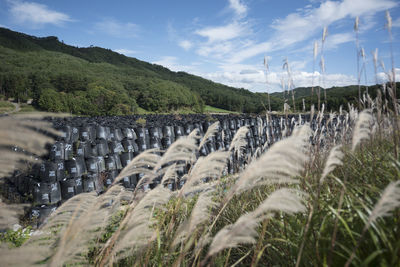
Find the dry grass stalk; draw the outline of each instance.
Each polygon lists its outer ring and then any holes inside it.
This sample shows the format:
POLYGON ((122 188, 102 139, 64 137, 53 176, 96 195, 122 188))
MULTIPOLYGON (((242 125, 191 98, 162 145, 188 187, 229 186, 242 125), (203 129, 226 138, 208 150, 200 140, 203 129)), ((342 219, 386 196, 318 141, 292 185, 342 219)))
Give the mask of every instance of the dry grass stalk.
POLYGON ((85 253, 91 242, 102 233, 97 229, 103 229, 108 223, 113 215, 119 210, 122 199, 126 193, 120 185, 115 185, 105 193, 99 197, 94 193, 85 193, 77 195, 66 202, 52 214, 45 225, 40 230, 41 234, 32 237, 20 250, 28 254, 30 250, 37 248, 39 243, 42 250, 41 260, 46 258, 50 258, 50 266, 69 264, 87 264, 85 256, 85 253))
POLYGON ((305 212, 306 209, 303 202, 305 195, 302 191, 284 188, 275 191, 252 212, 243 215, 233 224, 227 225, 216 234, 210 246, 207 258, 219 252, 224 249, 236 247, 240 244, 248 244, 255 243, 258 235, 256 229, 260 222, 261 221, 271 216, 271 212, 282 212, 292 214, 299 212, 305 212))
POLYGON ((370 129, 373 118, 370 110, 364 110, 364 111, 360 113, 356 122, 354 129, 352 141, 352 151, 355 151, 355 149, 360 142, 365 139, 369 139, 371 130, 370 129))
POLYGON ((111 253, 111 255, 118 254, 117 256, 123 256, 120 254, 127 255, 125 253, 134 251, 146 245, 154 239, 155 235, 155 231, 151 227, 153 223, 152 217, 155 208, 161 208, 161 206, 168 202, 172 194, 170 190, 162 187, 163 186, 158 186, 147 193, 143 198, 132 210, 126 217, 127 222, 120 233, 118 241, 115 247, 111 253))
POLYGON ((190 216, 190 219, 179 228, 175 236, 173 244, 174 246, 183 241, 190 235, 193 234, 197 227, 202 224, 206 222, 211 218, 211 213, 210 215, 211 210, 217 206, 217 203, 212 200, 213 197, 211 193, 213 191, 207 191, 199 194, 199 196, 190 216))
POLYGON ((314 41, 313 52, 313 65, 312 82, 312 98, 314 95, 314 87, 315 65, 316 60, 318 53, 318 42, 316 41, 314 41))
POLYGON ((53 129, 50 122, 43 121, 43 118, 47 116, 52 116, 55 114, 49 113, 45 113, 35 114, 13 115, 0 117, 0 177, 9 176, 14 169, 23 169, 27 165, 23 162, 32 162, 38 157, 48 152, 45 148, 45 144, 53 142, 51 135, 59 135, 59 133, 53 129), (18 148, 13 150, 12 151, 11 147, 18 148))
MULTIPOLYGON (((321 76, 320 76, 322 80, 322 87, 324 91, 324 101, 326 105, 326 89, 324 88, 325 80, 325 68, 324 51, 324 47, 326 39, 326 38, 328 35, 328 30, 326 26, 323 29, 322 36, 321 47, 320 56, 320 60, 321 76)), ((321 104, 320 98, 320 94, 321 86, 319 86, 318 89, 318 110, 320 110, 320 102, 321 104)))
POLYGON ((288 77, 288 91, 290 90, 292 94, 292 98, 293 108, 294 112, 296 112, 295 100, 294 91, 295 85, 294 87, 293 81, 292 74, 289 63, 287 57, 284 61, 283 67, 281 68, 286 69, 288 77))
MULTIPOLYGON (((68 250, 70 256, 76 254, 80 250, 74 250, 80 248, 73 247, 71 252, 69 249, 68 243, 77 238, 83 238, 83 236, 76 236, 77 232, 79 232, 80 228, 73 228, 78 225, 76 224, 83 217, 87 215, 87 212, 96 200, 96 194, 81 194, 74 197, 69 200, 52 214, 48 220, 48 223, 41 228, 41 234, 33 236, 26 244, 20 248, 21 253, 23 254, 27 253, 33 249, 38 247, 39 242, 42 250, 42 260, 49 257, 52 265, 60 265, 67 260, 73 260, 68 257, 65 257, 65 254, 68 250)), ((34 264, 34 262, 30 262, 30 264, 34 264)), ((90 240, 84 239, 86 241, 90 240)))
POLYGON ((348 267, 350 265, 355 256, 356 251, 359 247, 364 238, 366 232, 372 224, 376 222, 378 218, 382 218, 384 217, 391 216, 391 214, 396 208, 400 207, 400 181, 396 181, 391 183, 386 187, 381 196, 379 200, 375 205, 371 213, 365 226, 364 227, 358 242, 353 250, 351 255, 344 266, 348 267))
POLYGON ((216 134, 219 130, 219 121, 216 121, 216 122, 209 126, 201 141, 199 145, 199 150, 206 144, 209 139, 210 138, 216 134))
POLYGON ((308 159, 306 147, 310 145, 308 139, 311 134, 311 130, 308 125, 304 125, 291 136, 278 142, 273 145, 258 159, 249 164, 231 190, 231 194, 237 194, 259 185, 266 184, 297 183, 297 180, 293 179, 293 178, 299 175, 304 168, 304 164, 308 159))
POLYGON ((163 176, 161 183, 163 185, 169 181, 176 181, 177 179, 176 167, 176 163, 168 167, 164 175, 163 176))
POLYGON ((229 152, 220 151, 216 151, 211 153, 205 157, 200 157, 190 171, 187 176, 186 182, 180 191, 180 194, 184 193, 192 187, 200 183, 205 179, 215 179, 219 178, 223 170, 225 169, 228 157, 229 157, 229 152))
POLYGON ((344 156, 343 152, 341 152, 341 145, 336 145, 338 146, 333 147, 330 152, 326 161, 324 170, 323 171, 322 175, 319 182, 321 185, 323 184, 325 179, 329 173, 333 171, 336 167, 337 166, 339 166, 343 164, 342 160, 344 156))
POLYGON ((196 143, 196 139, 192 136, 184 136, 175 141, 167 150, 154 168, 155 170, 159 170, 163 166, 169 164, 169 163, 178 161, 193 162, 197 159, 195 154, 198 149, 196 143))
POLYGON ((248 143, 246 137, 248 131, 248 127, 246 126, 242 126, 236 133, 234 136, 232 140, 229 148, 228 151, 234 152, 232 153, 238 157, 238 158, 242 157, 244 150, 248 143))
POLYGON ((28 205, 26 204, 7 204, 1 201, 1 198, 0 200, 0 229, 6 229, 15 224, 19 223, 19 219, 24 213, 24 208, 28 207, 28 205))
POLYGON ((367 229, 371 224, 375 223, 378 218, 382 218, 384 217, 391 216, 391 212, 395 209, 399 207, 400 207, 400 181, 396 181, 391 183, 386 187, 381 196, 381 197, 375 206, 370 215, 368 219, 367 225, 367 229))
POLYGON ((267 87, 268 103, 268 111, 271 112, 270 95, 268 84, 268 78, 269 68, 268 59, 265 55, 264 59, 265 75, 266 83, 267 87))
POLYGON ((156 154, 159 151, 156 149, 150 149, 141 153, 137 156, 122 170, 113 183, 114 184, 118 183, 121 180, 125 177, 140 173, 147 174, 151 174, 155 168, 155 167, 160 161, 160 156, 156 154))

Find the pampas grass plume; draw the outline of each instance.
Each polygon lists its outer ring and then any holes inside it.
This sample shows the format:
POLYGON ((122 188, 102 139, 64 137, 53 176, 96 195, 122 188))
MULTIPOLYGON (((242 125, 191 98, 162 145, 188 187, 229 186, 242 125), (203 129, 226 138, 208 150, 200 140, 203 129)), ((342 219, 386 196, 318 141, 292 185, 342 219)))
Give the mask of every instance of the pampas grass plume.
POLYGON ((208 256, 209 257, 219 252, 224 249, 229 248, 236 247, 240 244, 251 244, 256 242, 255 238, 259 235, 256 229, 259 224, 259 222, 267 218, 271 215, 271 212, 282 212, 290 214, 300 212, 304 212, 306 209, 303 203, 303 199, 305 194, 297 190, 283 188, 273 192, 254 212, 243 214, 234 224, 228 225, 221 229, 214 237, 209 249, 208 256))
POLYGON ((367 227, 371 224, 375 222, 379 218, 390 216, 392 211, 398 207, 400 207, 400 181, 396 181, 391 183, 386 187, 381 196, 381 197, 375 206, 370 215, 368 220, 367 227))
POLYGON ((323 184, 325 179, 329 173, 333 171, 336 167, 337 166, 339 166, 343 164, 342 160, 344 156, 343 152, 341 152, 341 145, 336 145, 338 146, 333 147, 330 152, 326 161, 324 170, 323 171, 322 175, 319 182, 321 184, 323 184))
POLYGON ((370 110, 364 110, 364 111, 360 113, 356 122, 354 129, 352 141, 352 151, 354 151, 357 146, 362 140, 367 139, 370 137, 370 125, 373 119, 372 115, 370 110))

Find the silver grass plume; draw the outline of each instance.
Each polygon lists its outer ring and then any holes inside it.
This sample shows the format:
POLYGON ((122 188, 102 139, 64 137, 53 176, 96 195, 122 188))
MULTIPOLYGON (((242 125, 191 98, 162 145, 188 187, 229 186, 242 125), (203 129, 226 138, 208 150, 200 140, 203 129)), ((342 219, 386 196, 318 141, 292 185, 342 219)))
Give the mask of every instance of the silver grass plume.
POLYGON ((247 141, 246 136, 248 131, 248 127, 246 126, 241 126, 234 136, 232 140, 229 148, 228 151, 232 152, 233 150, 234 155, 237 155, 237 157, 241 157, 243 153, 244 149, 248 142, 247 141))
POLYGON ((152 174, 155 167, 158 163, 160 160, 160 156, 156 154, 159 150, 157 149, 150 149, 145 151, 144 151, 137 156, 122 170, 113 183, 114 184, 118 183, 122 179, 127 176, 132 176, 130 175, 142 173, 146 175, 147 174, 152 174))
POLYGON ((164 165, 169 163, 178 161, 193 162, 197 159, 195 154, 198 149, 196 143, 196 139, 192 136, 183 136, 170 145, 170 146, 164 154, 157 164, 154 169, 158 170, 164 165))
POLYGON ((75 263, 82 263, 87 261, 85 254, 90 246, 90 242, 100 237, 101 232, 97 229, 104 229, 110 222, 113 216, 120 210, 122 197, 126 190, 120 185, 115 185, 108 189, 102 196, 98 197, 94 194, 88 194, 88 198, 90 195, 94 200, 88 199, 82 209, 83 213, 76 220, 72 220, 68 225, 57 246, 57 253, 52 257, 51 262, 57 264, 61 262, 70 264, 75 263))
POLYGON ((176 168, 176 163, 174 163, 174 164, 168 167, 164 175, 163 176, 161 183, 163 185, 169 181, 171 180, 176 181, 177 177, 176 168))
POLYGON ((314 104, 311 105, 310 116, 310 124, 313 120, 315 112, 315 108, 314 104))
POLYGON ((316 41, 314 41, 313 52, 313 65, 312 82, 312 97, 314 94, 314 84, 315 68, 315 63, 318 53, 318 42, 316 41))
POLYGON ((344 266, 348 267, 351 263, 355 256, 356 250, 358 249, 361 242, 366 232, 372 224, 376 222, 378 218, 381 218, 390 216, 394 209, 400 207, 400 181, 396 181, 389 184, 385 189, 382 194, 380 199, 375 205, 370 215, 366 224, 363 229, 361 236, 356 246, 353 250, 351 255, 348 259, 344 266))
POLYGON ((259 224, 259 220, 254 219, 252 214, 247 214, 242 215, 234 224, 228 225, 221 229, 214 237, 211 243, 207 256, 209 257, 227 248, 231 248, 236 247, 240 244, 252 244, 256 242, 256 238, 258 234, 256 230, 259 224))
POLYGON ((321 107, 321 109, 318 114, 318 124, 321 125, 324 115, 325 104, 323 103, 321 107))
POLYGON ((299 175, 304 169, 304 163, 308 160, 307 149, 309 145, 309 138, 311 135, 311 128, 307 125, 303 125, 290 136, 274 144, 259 158, 249 164, 245 170, 241 173, 239 178, 231 190, 231 193, 237 194, 263 184, 297 183, 298 182, 294 178, 299 175))
POLYGON ((266 200, 261 203, 256 210, 252 212, 254 216, 258 218, 262 218, 266 214, 273 211, 282 212, 289 214, 293 214, 299 212, 305 212, 306 208, 303 203, 305 198, 307 197, 307 194, 299 190, 286 188, 282 188, 271 193, 266 200))
POLYGON ((208 192, 204 192, 200 194, 196 203, 192 211, 189 226, 189 233, 193 232, 195 230, 196 226, 204 222, 208 221, 211 216, 210 212, 213 208, 217 206, 217 203, 212 200, 213 196, 209 190, 208 192))
POLYGON ((290 105, 286 103, 284 103, 284 111, 285 113, 290 111, 290 105))
POLYGON ((167 203, 172 195, 171 191, 161 186, 158 186, 147 193, 128 215, 126 226, 121 231, 121 233, 113 251, 112 255, 115 253, 121 254, 129 253, 130 251, 139 249, 151 242, 155 237, 155 230, 151 228, 154 222, 152 218, 153 214, 155 208, 161 208, 161 206, 167 203))
POLYGON ((219 130, 219 121, 216 121, 216 122, 209 126, 205 134, 199 145, 199 150, 207 143, 208 139, 215 135, 219 130))
POLYGON ((228 225, 223 228, 214 236, 207 255, 209 257, 227 248, 237 247, 240 244, 251 244, 256 242, 255 238, 259 235, 256 229, 260 222, 261 221, 270 217, 272 212, 282 212, 292 214, 299 212, 304 212, 306 209, 303 203, 305 194, 300 191, 292 189, 283 188, 273 192, 263 203, 262 202, 255 211, 243 215, 233 224, 228 225))
POLYGON ((371 110, 364 110, 364 111, 360 113, 356 122, 354 129, 352 141, 352 151, 355 151, 355 149, 360 142, 365 139, 369 139, 371 130, 370 129, 370 128, 373 118, 371 114, 371 110))
MULTIPOLYGON (((192 187, 185 189, 185 192, 181 195, 186 198, 191 197, 202 192, 209 192, 215 190, 218 185, 220 184, 220 180, 216 180, 205 183, 202 183, 192 187)), ((172 192, 177 195, 180 193, 178 192, 172 192)))
POLYGON ((322 41, 324 43, 328 34, 328 31, 326 26, 323 28, 322 41))
POLYGON ((336 167, 337 166, 339 166, 343 164, 342 160, 344 156, 343 152, 341 152, 341 145, 336 145, 338 146, 333 147, 330 152, 326 161, 324 169, 321 177, 319 182, 321 185, 323 184, 325 179, 329 173, 333 171, 336 167))
POLYGON ((313 51, 313 55, 314 61, 317 57, 318 53, 318 42, 316 41, 314 41, 313 51))
POLYGON ((196 203, 192 210, 192 212, 188 221, 188 222, 182 224, 180 228, 175 236, 174 240, 173 245, 177 245, 178 243, 183 241, 191 234, 196 230, 197 226, 202 224, 208 221, 211 217, 210 213, 213 208, 217 207, 217 203, 212 200, 213 196, 211 193, 213 191, 206 191, 201 193, 200 193, 196 203))
POLYGON ((48 133, 54 135, 59 135, 59 132, 53 129, 51 123, 41 120, 46 116, 54 116, 54 114, 49 113, 35 114, 13 115, 5 116, 0 117, 0 177, 9 176, 14 169, 22 169, 27 166, 22 162, 30 162, 35 161, 36 158, 46 153, 45 144, 50 143, 54 140, 51 136, 43 133, 48 133))
POLYGON ((229 157, 229 152, 221 151, 216 151, 211 153, 205 157, 200 157, 187 175, 187 179, 184 185, 181 189, 181 193, 184 193, 192 187, 202 182, 202 180, 208 178, 215 179, 219 178, 223 170, 225 169, 228 157, 229 157))
POLYGON ((387 10, 385 14, 386 20, 386 25, 385 25, 388 29, 389 30, 393 29, 392 28, 392 18, 389 11, 387 10))
POLYGON ((197 129, 192 130, 192 131, 188 136, 196 139, 200 139, 201 138, 200 134, 199 129, 195 128, 197 129))
POLYGON ((17 223, 19 223, 19 218, 23 216, 24 214, 24 208, 26 208, 30 205, 26 204, 22 205, 23 204, 7 204, 1 201, 1 198, 0 200, 0 229, 7 229, 11 226, 17 223))
MULTIPOLYGON (((66 260, 63 256, 66 247, 68 247, 68 243, 75 239, 78 228, 76 230, 71 226, 75 226, 77 221, 87 216, 87 212, 97 200, 97 195, 94 193, 87 193, 85 194, 80 194, 70 199, 66 202, 50 216, 47 223, 40 230, 42 234, 34 236, 27 241, 20 249, 22 254, 38 246, 39 242, 42 249, 43 254, 41 255, 42 259, 50 258, 50 260, 54 265, 58 264, 62 265, 62 262, 66 260), (58 229, 57 233, 53 233, 54 229, 58 229), (52 251, 55 246, 56 250, 52 251)), ((71 254, 73 255, 79 251, 73 250, 71 254)), ((32 261, 31 264, 35 264, 32 261)))
POLYGON ((378 72, 377 74, 378 70, 378 48, 377 48, 372 52, 374 68, 375 80, 375 84, 378 84, 378 72))
POLYGON ((356 33, 359 29, 359 16, 356 16, 354 26, 354 31, 356 31, 356 33))
MULTIPOLYGON (((16 115, 0 116, 0 178, 11 175, 14 170, 23 170, 28 167, 28 163, 37 162, 38 157, 48 152, 45 148, 45 144, 54 142, 52 136, 58 136, 60 133, 52 128, 51 123, 43 120, 44 117, 51 116, 64 117, 64 114, 42 113, 34 113, 30 114, 16 115)), ((16 204, 10 205, 0 202, 0 225, 6 228, 20 220, 18 218, 25 205, 20 205, 16 204)))
POLYGON ((392 211, 398 207, 400 207, 400 181, 396 181, 391 183, 386 187, 381 196, 381 197, 374 207, 368 219, 367 226, 366 225, 367 229, 371 224, 375 223, 378 218, 380 218, 390 216, 392 211))
POLYGON ((264 128, 264 124, 263 120, 259 117, 257 117, 257 121, 258 129, 259 134, 262 134, 264 128))

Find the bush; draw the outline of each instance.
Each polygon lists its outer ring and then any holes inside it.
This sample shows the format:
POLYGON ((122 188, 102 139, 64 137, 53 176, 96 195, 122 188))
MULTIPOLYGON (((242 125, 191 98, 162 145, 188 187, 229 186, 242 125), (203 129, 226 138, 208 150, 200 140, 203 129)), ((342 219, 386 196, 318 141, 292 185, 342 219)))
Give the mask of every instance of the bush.
POLYGON ((8 230, 4 233, 0 233, 0 241, 9 244, 9 246, 14 247, 20 247, 24 242, 28 240, 32 231, 32 229, 29 225, 28 227, 23 229, 21 228, 17 230, 8 230))

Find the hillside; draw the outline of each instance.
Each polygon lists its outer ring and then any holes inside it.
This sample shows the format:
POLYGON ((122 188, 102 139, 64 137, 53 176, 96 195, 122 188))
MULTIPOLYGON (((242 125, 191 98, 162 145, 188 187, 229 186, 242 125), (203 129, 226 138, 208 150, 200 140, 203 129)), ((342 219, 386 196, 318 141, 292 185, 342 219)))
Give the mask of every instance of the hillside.
POLYGON ((0 59, 2 63, 0 67, 0 94, 20 99, 33 98, 36 105, 44 110, 72 112, 76 114, 99 115, 127 114, 134 113, 138 106, 150 111, 161 112, 168 112, 174 110, 189 109, 195 112, 201 112, 205 104, 223 109, 242 112, 259 112, 263 110, 262 102, 265 95, 251 93, 250 91, 226 86, 183 72, 174 72, 157 64, 152 64, 119 54, 108 49, 98 47, 80 48, 64 44, 55 36, 40 38, 12 31, 4 28, 0 28, 0 59))

